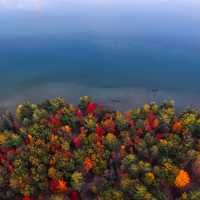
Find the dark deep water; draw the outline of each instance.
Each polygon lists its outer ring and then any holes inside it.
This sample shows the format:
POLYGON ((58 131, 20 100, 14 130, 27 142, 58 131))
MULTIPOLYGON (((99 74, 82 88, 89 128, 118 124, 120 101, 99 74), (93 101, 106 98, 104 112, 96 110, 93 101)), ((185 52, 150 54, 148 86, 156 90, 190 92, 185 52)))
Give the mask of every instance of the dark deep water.
POLYGON ((120 99, 120 106, 140 104, 153 99, 174 98, 179 105, 200 105, 200 25, 200 16, 198 12, 200 5, 197 1, 178 1, 173 2, 152 0, 152 5, 143 0, 139 3, 132 3, 128 0, 124 1, 112 1, 103 3, 87 0, 85 4, 82 2, 58 0, 53 3, 48 0, 45 3, 31 0, 30 5, 18 6, 18 1, 13 4, 3 4, 0 8, 0 91, 0 100, 1 106, 12 106, 21 101, 27 99, 39 100, 45 98, 61 95, 72 101, 82 95, 90 95, 105 101, 115 98, 120 99), (151 93, 154 89, 158 90, 156 94, 151 93))

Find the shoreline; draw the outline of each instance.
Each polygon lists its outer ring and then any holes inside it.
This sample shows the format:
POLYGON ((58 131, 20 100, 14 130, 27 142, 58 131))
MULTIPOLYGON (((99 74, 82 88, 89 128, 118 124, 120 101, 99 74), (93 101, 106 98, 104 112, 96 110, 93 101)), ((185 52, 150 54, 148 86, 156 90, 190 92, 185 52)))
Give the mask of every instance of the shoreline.
POLYGON ((28 90, 24 90, 12 95, 9 97, 0 98, 0 114, 6 111, 14 112, 17 105, 22 103, 26 101, 31 101, 35 103, 41 102, 43 100, 48 99, 52 99, 58 96, 62 96, 67 103, 76 104, 81 96, 91 96, 95 101, 115 110, 126 111, 131 108, 138 107, 146 103, 149 103, 153 101, 160 103, 168 99, 172 99, 175 100, 177 112, 185 109, 188 107, 193 107, 197 110, 200 106, 200 95, 194 94, 195 93, 181 92, 183 91, 175 92, 166 91, 151 89, 153 90, 148 89, 135 87, 113 88, 102 88, 88 87, 72 83, 60 83, 56 84, 47 84, 45 85, 32 87, 28 90))

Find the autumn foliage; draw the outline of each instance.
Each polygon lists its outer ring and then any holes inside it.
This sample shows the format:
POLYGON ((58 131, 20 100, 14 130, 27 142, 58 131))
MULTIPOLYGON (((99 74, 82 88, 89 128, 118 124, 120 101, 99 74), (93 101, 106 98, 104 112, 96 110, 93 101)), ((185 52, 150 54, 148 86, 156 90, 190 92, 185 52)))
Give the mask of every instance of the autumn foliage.
POLYGON ((39 104, 34 104, 27 102, 18 106, 15 114, 5 114, 0 121, 0 200, 112 200, 200 200, 200 113, 192 108, 176 115, 174 101, 167 101, 160 105, 154 103, 146 104, 142 107, 132 109, 124 113, 101 106, 94 102, 90 97, 85 96, 80 98, 80 103, 76 106, 68 104, 61 98, 46 101, 39 104))

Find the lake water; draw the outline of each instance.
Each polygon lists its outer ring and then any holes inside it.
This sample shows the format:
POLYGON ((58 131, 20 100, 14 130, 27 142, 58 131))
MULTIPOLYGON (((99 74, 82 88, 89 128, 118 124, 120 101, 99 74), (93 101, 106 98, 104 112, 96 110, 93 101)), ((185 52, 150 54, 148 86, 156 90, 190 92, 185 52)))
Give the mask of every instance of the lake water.
POLYGON ((58 95, 64 96, 69 102, 76 102, 79 96, 90 95, 103 102, 121 109, 127 109, 131 106, 140 105, 144 102, 154 100, 158 101, 168 98, 176 99, 178 106, 193 105, 200 106, 200 13, 200 3, 195 0, 176 0, 172 2, 155 0, 150 1, 144 0, 137 1, 123 0, 101 0, 75 0, 71 1, 63 0, 47 1, 37 0, 28 2, 24 0, 11 0, 6 1, 0 0, 0 107, 11 107, 22 101, 29 99, 39 101, 45 98, 52 98, 58 95))

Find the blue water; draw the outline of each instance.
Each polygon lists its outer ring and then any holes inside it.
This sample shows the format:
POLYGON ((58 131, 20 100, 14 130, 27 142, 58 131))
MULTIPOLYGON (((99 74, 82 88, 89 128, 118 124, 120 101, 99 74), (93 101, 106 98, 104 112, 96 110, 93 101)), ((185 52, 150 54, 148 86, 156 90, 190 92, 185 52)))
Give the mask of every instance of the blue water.
MULTIPOLYGON (((19 4, 19 2, 3 4, 0 8, 0 91, 0 100, 11 99, 15 96, 20 94, 26 96, 26 92, 32 88, 41 88, 48 84, 52 84, 52 90, 56 90, 53 85, 59 84, 64 86, 68 83, 84 86, 86 95, 89 88, 94 87, 96 91, 107 88, 119 88, 119 92, 125 88, 143 88, 147 90, 157 89, 169 93, 184 93, 186 96, 191 94, 198 95, 200 91, 199 77, 200 73, 200 15, 198 12, 200 8, 198 1, 193 0, 190 2, 177 0, 172 2, 152 0, 152 4, 145 0, 137 1, 133 4, 131 0, 119 1, 102 1, 96 0, 92 1, 88 0, 84 1, 70 1, 58 0, 53 3, 49 0, 44 2, 31 0, 29 4, 19 4)), ((73 95, 80 95, 75 90, 73 95)))

